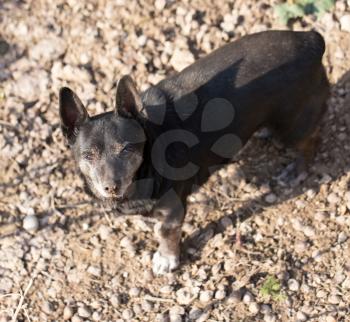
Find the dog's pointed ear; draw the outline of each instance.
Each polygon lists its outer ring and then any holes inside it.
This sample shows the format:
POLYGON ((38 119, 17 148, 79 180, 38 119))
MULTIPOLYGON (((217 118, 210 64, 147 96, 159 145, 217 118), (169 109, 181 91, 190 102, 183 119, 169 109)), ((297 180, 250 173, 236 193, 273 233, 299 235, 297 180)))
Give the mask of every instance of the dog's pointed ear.
POLYGON ((75 134, 77 133, 79 126, 85 122, 89 117, 86 109, 76 94, 72 90, 67 87, 61 87, 59 94, 59 110, 61 122, 61 127, 64 135, 70 143, 74 140, 75 134))
POLYGON ((133 80, 129 75, 125 75, 119 80, 117 84, 116 103, 115 111, 117 115, 128 118, 138 117, 140 115, 142 108, 142 103, 140 95, 133 80))

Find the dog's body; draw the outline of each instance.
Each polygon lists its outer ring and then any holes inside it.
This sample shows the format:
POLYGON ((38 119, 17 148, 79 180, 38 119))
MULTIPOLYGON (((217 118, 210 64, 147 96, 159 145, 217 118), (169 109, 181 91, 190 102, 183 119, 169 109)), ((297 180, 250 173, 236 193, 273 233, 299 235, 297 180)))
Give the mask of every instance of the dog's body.
POLYGON ((117 85, 116 111, 103 114, 90 118, 76 95, 69 89, 63 88, 60 93, 60 111, 63 131, 71 145, 79 168, 93 194, 103 201, 114 205, 122 211, 145 211, 160 215, 163 219, 159 232, 159 248, 153 259, 153 271, 158 274, 166 273, 179 265, 181 227, 186 211, 186 197, 198 186, 205 182, 212 172, 229 161, 259 127, 268 127, 288 146, 298 148, 303 166, 312 158, 315 148, 319 122, 326 109, 326 103, 329 93, 329 84, 321 61, 325 46, 322 37, 315 32, 269 31, 248 36, 220 48, 174 76, 164 80, 139 95, 133 82, 128 76, 122 78, 117 85))

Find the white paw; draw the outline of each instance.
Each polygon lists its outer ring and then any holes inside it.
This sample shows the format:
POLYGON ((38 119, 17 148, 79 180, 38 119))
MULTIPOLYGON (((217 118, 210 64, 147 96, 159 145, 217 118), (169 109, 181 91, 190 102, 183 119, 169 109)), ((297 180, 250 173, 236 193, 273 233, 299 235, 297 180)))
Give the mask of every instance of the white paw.
POLYGON ((179 265, 179 259, 177 256, 171 255, 166 256, 162 255, 158 250, 154 255, 152 260, 153 266, 153 273, 156 275, 162 275, 170 272, 177 268, 179 265))

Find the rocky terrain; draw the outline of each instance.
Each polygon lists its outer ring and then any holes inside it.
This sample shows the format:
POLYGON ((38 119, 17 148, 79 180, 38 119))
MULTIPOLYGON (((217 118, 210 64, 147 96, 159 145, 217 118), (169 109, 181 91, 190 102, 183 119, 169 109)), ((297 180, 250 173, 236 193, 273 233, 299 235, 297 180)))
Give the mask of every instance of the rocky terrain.
POLYGON ((350 321, 350 12, 350 2, 339 0, 331 11, 318 18, 312 15, 292 21, 287 26, 281 25, 274 12, 275 0, 217 1, 201 0, 185 1, 159 0, 154 1, 98 0, 85 1, 69 0, 16 1, 0 1, 0 321, 196 321, 350 321), (253 138, 232 164, 215 174, 205 186, 189 198, 189 210, 183 232, 183 264, 179 270, 162 277, 154 277, 151 270, 151 257, 157 246, 153 233, 154 220, 136 215, 120 217, 93 203, 85 194, 59 127, 58 106, 58 89, 66 84, 75 90, 85 103, 91 115, 113 108, 116 80, 129 72, 142 89, 183 68, 205 54, 224 44, 247 34, 268 29, 288 29, 296 30, 316 29, 325 37, 327 48, 324 61, 332 87, 328 111, 322 125, 322 143, 308 177, 298 185, 280 185, 275 176, 294 160, 293 151, 286 151, 270 139, 253 138))

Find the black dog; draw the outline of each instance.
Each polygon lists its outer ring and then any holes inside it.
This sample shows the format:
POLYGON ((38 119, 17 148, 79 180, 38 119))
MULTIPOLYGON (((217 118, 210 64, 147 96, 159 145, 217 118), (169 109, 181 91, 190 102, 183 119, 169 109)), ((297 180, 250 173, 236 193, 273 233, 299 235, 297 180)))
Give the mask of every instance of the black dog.
POLYGON ((130 76, 123 76, 117 85, 116 106, 114 111, 90 117, 78 97, 68 87, 60 90, 60 114, 63 133, 68 140, 79 169, 93 195, 121 211, 146 212, 163 217, 159 232, 159 248, 153 259, 153 271, 159 275, 168 272, 179 266, 181 227, 186 211, 186 198, 192 191, 205 182, 212 172, 229 161, 232 157, 260 127, 269 127, 287 147, 295 147, 300 153, 298 169, 303 169, 312 158, 316 147, 319 122, 326 109, 326 101, 329 95, 329 84, 321 61, 325 48, 324 39, 315 32, 268 31, 247 36, 217 50, 175 75, 139 94, 130 76))

